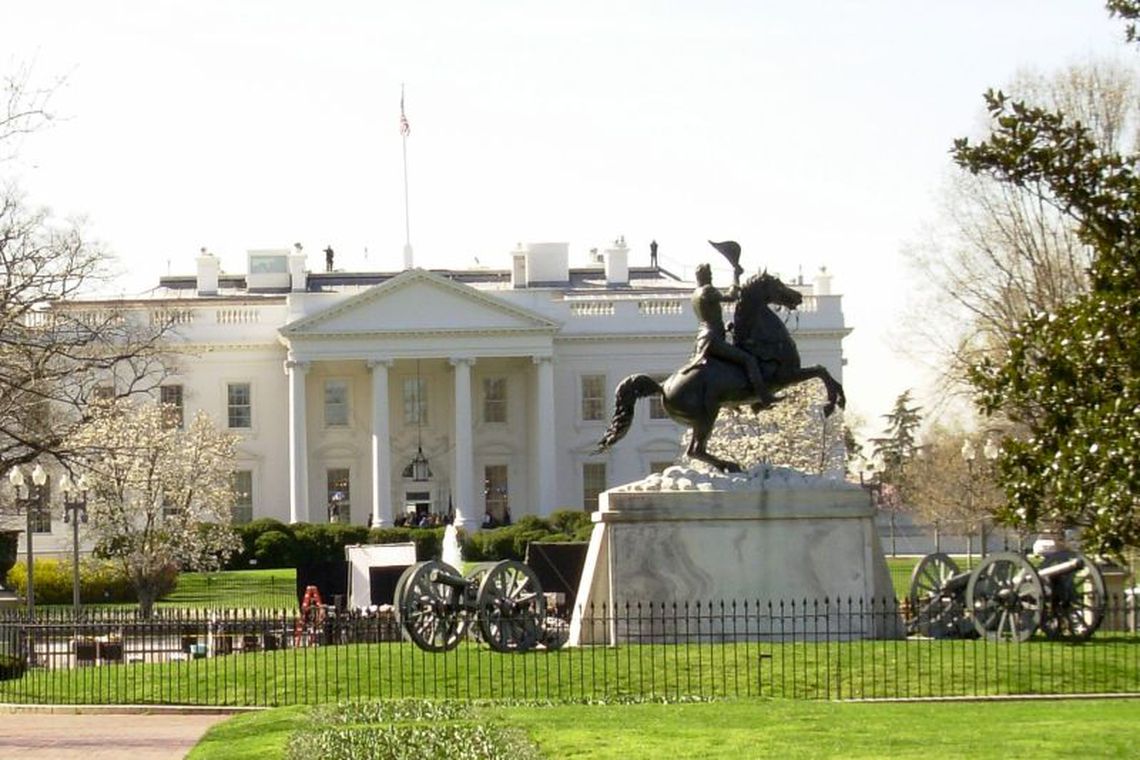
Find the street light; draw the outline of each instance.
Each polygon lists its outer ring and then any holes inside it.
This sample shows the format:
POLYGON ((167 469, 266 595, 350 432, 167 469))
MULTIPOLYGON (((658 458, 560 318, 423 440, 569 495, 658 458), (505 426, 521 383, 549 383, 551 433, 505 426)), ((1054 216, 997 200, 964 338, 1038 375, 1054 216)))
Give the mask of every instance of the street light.
POLYGON ((41 509, 43 494, 43 487, 47 481, 47 476, 41 464, 37 463, 31 473, 32 486, 27 486, 23 473, 18 466, 12 468, 9 474, 9 481, 15 492, 17 508, 22 505, 26 513, 27 603, 29 619, 34 618, 35 609, 34 592, 34 536, 33 509, 38 513, 41 509), (23 490, 28 492, 26 496, 22 495, 23 490))
POLYGON ((59 486, 63 496, 64 516, 64 523, 71 523, 73 534, 73 608, 75 617, 78 618, 81 609, 80 588, 79 545, 79 522, 86 524, 88 520, 87 509, 87 499, 88 485, 86 475, 81 475, 77 483, 73 482, 68 474, 64 472, 59 481, 59 486))
MULTIPOLYGON (((968 466, 968 476, 967 493, 969 501, 969 512, 973 516, 974 508, 974 492, 973 465, 978 453, 971 439, 965 439, 961 449, 961 454, 968 466)), ((991 462, 999 456, 999 448, 992 438, 987 438, 982 451, 983 456, 987 461, 991 462)), ((987 540, 986 519, 984 515, 980 521, 981 551, 981 558, 985 558, 987 549, 986 544, 987 540)))

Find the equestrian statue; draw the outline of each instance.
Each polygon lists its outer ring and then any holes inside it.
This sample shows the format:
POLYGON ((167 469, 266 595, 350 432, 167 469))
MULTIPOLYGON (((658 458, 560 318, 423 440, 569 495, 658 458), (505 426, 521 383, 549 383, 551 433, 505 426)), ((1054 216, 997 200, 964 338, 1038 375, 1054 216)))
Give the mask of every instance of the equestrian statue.
POLYGON ((604 451, 623 439, 632 422, 638 399, 660 394, 666 413, 675 421, 692 429, 687 456, 710 464, 724 472, 740 472, 740 465, 707 452, 707 444, 722 406, 750 405, 757 414, 781 400, 774 391, 815 378, 823 382, 829 399, 823 410, 827 417, 847 402, 841 384, 821 365, 802 367, 798 350, 783 320, 769 308, 769 304, 795 310, 804 296, 765 271, 751 277, 741 286, 740 245, 733 241, 709 242, 731 262, 734 273, 732 286, 725 293, 713 286, 709 264, 698 265, 692 303, 699 327, 692 358, 660 384, 645 374, 630 375, 619 383, 615 392, 615 410, 609 426, 597 445, 596 452, 604 451), (721 303, 737 302, 734 325, 725 326, 721 303))

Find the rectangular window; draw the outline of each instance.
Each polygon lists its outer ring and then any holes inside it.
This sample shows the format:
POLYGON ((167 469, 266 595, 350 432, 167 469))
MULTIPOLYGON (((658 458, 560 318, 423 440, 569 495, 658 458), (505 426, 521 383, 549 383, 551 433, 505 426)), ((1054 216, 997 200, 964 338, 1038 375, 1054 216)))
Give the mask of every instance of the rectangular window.
POLYGON ((581 408, 582 420, 589 421, 597 421, 604 420, 605 412, 605 375, 582 375, 581 380, 581 408))
POLYGON ((325 423, 327 427, 347 427, 349 422, 349 393, 347 380, 327 380, 324 385, 324 405, 325 423))
POLYGON ((234 493, 234 501, 231 511, 231 522, 236 525, 252 522, 253 517, 253 487, 252 470, 236 470, 232 477, 232 485, 234 493))
POLYGON ((350 473, 349 468, 329 468, 327 472, 327 511, 328 521, 347 524, 351 523, 351 510, 350 473))
POLYGON ((506 465, 487 465, 484 470, 485 514, 483 520, 484 527, 510 524, 510 518, 508 498, 509 494, 508 469, 506 465))
POLYGON ((182 428, 184 424, 183 386, 178 384, 160 386, 160 402, 162 406, 165 421, 168 426, 174 428, 182 428))
POLYGON ((405 378, 403 385, 403 397, 404 425, 428 425, 427 396, 427 379, 418 378, 405 378))
POLYGON ((507 423, 507 381, 505 377, 490 377, 483 379, 483 419, 485 423, 507 423))
POLYGON ((651 473, 661 474, 669 467, 673 465, 672 460, 664 460, 662 461, 654 461, 650 462, 650 469, 651 473))
POLYGON ((162 516, 164 519, 169 518, 174 518, 178 516, 180 512, 180 507, 167 496, 164 496, 162 504, 162 516))
POLYGON ((252 411, 251 388, 250 383, 228 383, 227 388, 227 411, 228 427, 232 429, 252 429, 252 411))
POLYGON ((93 390, 92 398, 95 402, 106 403, 112 401, 115 397, 115 391, 113 385, 98 385, 93 390))
POLYGON ((599 508, 599 496, 606 488, 606 463, 589 462, 583 464, 582 472, 583 484, 583 510, 592 512, 599 508))
POLYGON ((51 509, 52 500, 51 487, 51 478, 39 489, 40 500, 28 502, 28 507, 31 511, 31 525, 33 533, 51 533, 52 528, 51 509))
MULTIPOLYGON (((649 419, 668 419, 663 403, 663 398, 661 394, 656 394, 649 397, 649 419)), ((656 382, 660 384, 666 379, 665 375, 652 376, 656 382)))

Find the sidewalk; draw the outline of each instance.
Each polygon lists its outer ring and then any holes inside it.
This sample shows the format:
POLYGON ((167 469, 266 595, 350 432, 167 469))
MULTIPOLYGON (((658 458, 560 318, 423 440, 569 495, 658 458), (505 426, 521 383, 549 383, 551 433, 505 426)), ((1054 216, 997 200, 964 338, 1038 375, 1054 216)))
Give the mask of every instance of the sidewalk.
POLYGON ((164 710, 160 708, 104 707, 80 708, 32 708, 0 706, 0 758, 19 758, 23 760, 162 760, 182 760, 209 727, 230 717, 230 713, 219 711, 164 710))

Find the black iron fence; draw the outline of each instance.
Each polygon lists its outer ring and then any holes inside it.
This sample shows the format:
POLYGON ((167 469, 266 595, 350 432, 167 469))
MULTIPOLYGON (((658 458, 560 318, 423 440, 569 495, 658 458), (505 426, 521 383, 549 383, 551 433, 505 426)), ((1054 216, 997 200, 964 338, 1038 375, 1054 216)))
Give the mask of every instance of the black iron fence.
MULTIPOLYGON (((1140 693, 1140 637, 1136 636, 1132 609, 1124 597, 1109 598, 1102 627, 1087 643, 1054 642, 1039 634, 1020 644, 983 638, 931 639, 904 635, 907 610, 894 601, 727 602, 604 606, 582 611, 581 629, 598 633, 596 644, 515 654, 494 652, 471 635, 450 652, 424 652, 405 640, 391 611, 370 614, 338 613, 329 607, 303 618, 297 612, 161 610, 149 620, 129 611, 92 610, 76 618, 68 611, 50 611, 30 619, 22 612, 0 613, 0 703, 109 704, 283 705, 360 698, 459 698, 574 699, 631 696, 773 697, 811 699, 968 697, 990 695, 1140 693), (896 638, 867 638, 893 632, 896 638)), ((550 620, 548 628, 565 634, 566 621, 550 620)))

